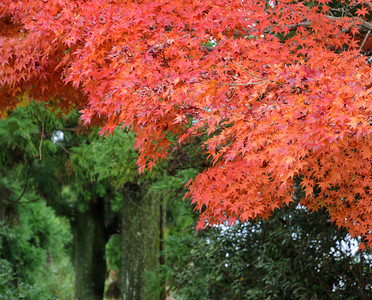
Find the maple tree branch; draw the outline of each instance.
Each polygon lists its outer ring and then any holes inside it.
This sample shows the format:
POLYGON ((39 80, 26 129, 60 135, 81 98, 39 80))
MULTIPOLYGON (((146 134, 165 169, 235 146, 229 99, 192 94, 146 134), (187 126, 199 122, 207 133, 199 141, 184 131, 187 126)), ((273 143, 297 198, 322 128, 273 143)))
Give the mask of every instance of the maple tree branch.
POLYGON ((232 114, 232 115, 237 117, 241 120, 245 122, 248 122, 249 124, 249 120, 247 120, 244 118, 232 112, 229 113, 232 114))
POLYGON ((164 49, 160 52, 162 53, 162 57, 164 64, 165 62, 166 67, 170 68, 170 67, 165 56, 164 49))
MULTIPOLYGON (((243 70, 245 72, 253 77, 258 78, 256 79, 264 80, 264 78, 259 77, 250 72, 240 65, 233 61, 225 58, 226 61, 229 62, 243 70)), ((218 56, 222 58, 219 54, 218 56)))
MULTIPOLYGON (((250 122, 250 121, 238 115, 231 111, 231 107, 229 113, 232 115, 237 117, 241 120, 245 122, 251 123, 250 122)), ((224 107, 226 107, 225 105, 224 107)))
MULTIPOLYGON (((368 30, 372 30, 372 23, 370 23, 362 19, 357 17, 351 16, 351 18, 353 18, 355 20, 360 22, 360 26, 359 24, 358 27, 363 27, 368 30)), ((336 17, 328 15, 327 16, 328 18, 332 20, 338 20, 343 18, 341 17, 336 17)))
POLYGON ((256 82, 244 83, 226 83, 220 82, 218 83, 222 85, 233 86, 243 86, 256 85, 265 83, 270 82, 275 82, 270 80, 265 80, 263 81, 256 82))
MULTIPOLYGON (((261 77, 257 76, 250 72, 240 65, 233 61, 225 58, 225 61, 229 62, 243 70, 243 71, 256 78, 261 80, 261 82, 251 83, 249 84, 260 84, 266 82, 273 82, 278 84, 284 86, 285 84, 279 81, 267 80, 261 77)), ((221 56, 217 54, 217 56, 221 57, 222 58, 221 56)), ((236 84, 239 85, 241 84, 236 84)), ((233 85, 232 83, 231 85, 233 85)), ((248 85, 247 83, 246 85, 248 85)))
POLYGON ((366 35, 360 47, 360 49, 361 51, 366 42, 371 32, 371 30, 369 30, 366 35))
MULTIPOLYGON (((369 30, 371 30, 372 32, 372 23, 366 21, 360 18, 349 15, 351 18, 355 20, 360 22, 360 24, 356 27, 362 28, 368 31, 369 30)), ((293 30, 301 26, 308 27, 310 26, 312 22, 310 21, 304 21, 296 24, 288 25, 288 27, 292 30, 293 30)), ((341 17, 337 17, 329 15, 326 15, 326 17, 332 20, 338 20, 343 18, 341 17)), ((272 31, 272 27, 270 26, 263 32, 268 33, 269 33, 272 31)), ((344 31, 348 31, 347 27, 341 30, 344 31)))

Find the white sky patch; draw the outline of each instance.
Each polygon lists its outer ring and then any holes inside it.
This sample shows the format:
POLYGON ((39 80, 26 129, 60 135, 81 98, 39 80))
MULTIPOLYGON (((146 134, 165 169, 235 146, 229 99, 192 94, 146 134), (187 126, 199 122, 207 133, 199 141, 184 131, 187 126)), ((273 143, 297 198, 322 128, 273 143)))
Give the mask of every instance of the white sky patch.
POLYGON ((63 140, 64 138, 64 133, 61 131, 55 131, 52 136, 51 139, 53 143, 57 143, 63 140))

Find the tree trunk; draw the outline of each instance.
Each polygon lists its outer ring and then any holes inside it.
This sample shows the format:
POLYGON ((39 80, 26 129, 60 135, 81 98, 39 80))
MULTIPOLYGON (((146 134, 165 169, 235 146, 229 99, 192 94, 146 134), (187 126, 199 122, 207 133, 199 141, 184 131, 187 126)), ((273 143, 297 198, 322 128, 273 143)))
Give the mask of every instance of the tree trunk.
POLYGON ((149 197, 145 198, 141 197, 140 187, 136 185, 128 185, 124 191, 124 197, 122 225, 122 300, 145 300, 160 299, 153 291, 147 291, 147 286, 145 275, 145 271, 152 271, 158 266, 159 262, 160 222, 160 207, 158 202, 149 197))
POLYGON ((104 200, 96 197, 90 202, 88 209, 83 212, 78 211, 76 217, 75 248, 75 300, 99 300, 103 299, 106 268, 105 256, 104 258, 105 251, 104 220, 104 200))

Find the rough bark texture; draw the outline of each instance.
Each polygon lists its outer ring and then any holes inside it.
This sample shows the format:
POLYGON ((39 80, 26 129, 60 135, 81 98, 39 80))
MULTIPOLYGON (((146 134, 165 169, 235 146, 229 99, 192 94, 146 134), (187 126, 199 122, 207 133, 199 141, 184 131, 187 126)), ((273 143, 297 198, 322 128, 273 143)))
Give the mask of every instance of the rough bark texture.
POLYGON ((147 286, 145 278, 145 272, 154 270, 159 265, 159 249, 160 231, 159 224, 160 210, 159 203, 152 199, 142 198, 138 186, 131 185, 126 187, 125 192, 125 198, 123 208, 123 215, 122 232, 123 236, 122 243, 122 300, 148 300, 157 299, 157 296, 146 290, 147 286))
POLYGON ((104 219, 104 208, 103 199, 96 198, 91 201, 87 210, 83 212, 78 212, 76 222, 75 245, 75 300, 99 300, 103 299, 104 287, 106 268, 106 264, 104 256, 105 252, 104 219))

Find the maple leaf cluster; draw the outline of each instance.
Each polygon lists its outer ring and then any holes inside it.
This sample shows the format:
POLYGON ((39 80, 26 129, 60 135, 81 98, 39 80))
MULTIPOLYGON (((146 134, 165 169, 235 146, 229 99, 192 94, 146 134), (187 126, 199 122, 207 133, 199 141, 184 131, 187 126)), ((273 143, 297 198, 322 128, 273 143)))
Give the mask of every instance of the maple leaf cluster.
POLYGON ((372 81, 371 68, 361 54, 359 33, 372 27, 367 18, 371 8, 371 1, 337 1, 344 6, 335 8, 329 0, 312 1, 312 6, 302 1, 228 0, 178 1, 72 0, 68 1, 56 0, 2 0, 0 7, 0 109, 8 110, 15 106, 20 96, 25 94, 69 108, 74 104, 82 108, 82 118, 86 124, 99 117, 105 123, 101 132, 111 132, 118 127, 130 127, 137 135, 135 146, 139 153, 138 165, 141 171, 154 166, 159 160, 167 157, 171 137, 177 136, 180 144, 195 136, 207 133, 208 137, 203 146, 212 161, 211 166, 190 182, 188 195, 201 213, 198 228, 223 222, 270 216, 271 211, 291 202, 297 183, 305 193, 301 203, 312 211, 326 206, 333 222, 347 228, 352 236, 363 236, 371 246, 372 213, 371 192, 371 135, 372 81), (356 16, 348 14, 336 15, 341 10, 354 9, 356 16))

